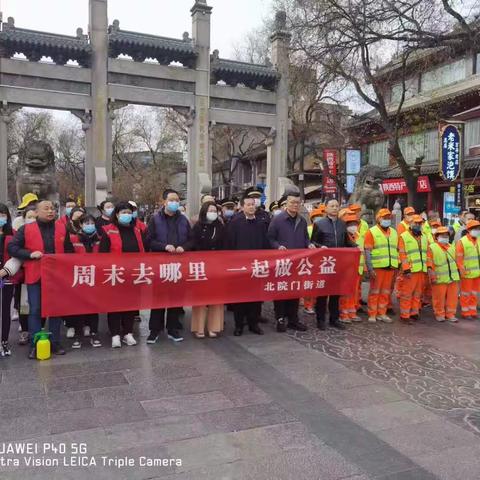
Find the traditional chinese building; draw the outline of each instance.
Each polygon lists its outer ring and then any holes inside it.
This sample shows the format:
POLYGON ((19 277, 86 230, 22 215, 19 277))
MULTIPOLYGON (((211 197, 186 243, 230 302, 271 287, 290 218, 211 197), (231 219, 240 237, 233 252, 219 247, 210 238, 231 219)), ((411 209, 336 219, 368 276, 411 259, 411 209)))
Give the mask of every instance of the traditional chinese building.
MULTIPOLYGON (((439 142, 439 127, 442 121, 465 121, 462 150, 464 158, 465 191, 470 194, 480 192, 480 88, 480 54, 466 50, 456 52, 453 59, 446 50, 437 49, 413 55, 407 69, 405 100, 401 112, 403 128, 401 133, 400 144, 405 159, 413 167, 417 159, 422 158, 419 174, 417 189, 423 208, 437 209, 445 215, 451 213, 451 195, 455 186, 439 174, 441 146, 439 142)), ((362 165, 371 164, 381 167, 383 171, 383 188, 387 198, 387 206, 391 208, 397 198, 404 206, 407 198, 407 189, 399 167, 395 166, 387 152, 387 136, 377 121, 377 113, 372 111, 352 121, 349 130, 352 140, 362 150, 362 165)), ((403 88, 401 80, 400 65, 393 61, 378 71, 378 77, 385 81, 385 89, 389 112, 396 112, 403 88)), ((472 205, 472 197, 466 200, 472 205)))

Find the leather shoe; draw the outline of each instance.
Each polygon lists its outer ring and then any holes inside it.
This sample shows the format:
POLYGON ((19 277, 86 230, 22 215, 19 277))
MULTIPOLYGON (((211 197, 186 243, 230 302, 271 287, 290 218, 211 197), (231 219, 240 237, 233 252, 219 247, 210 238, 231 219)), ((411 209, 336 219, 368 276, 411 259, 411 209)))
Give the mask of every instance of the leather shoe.
POLYGON ((66 352, 60 344, 55 344, 53 345, 52 346, 52 353, 54 353, 56 355, 65 355, 66 353, 66 352))
POLYGON ((234 336, 241 336, 243 333, 243 328, 235 328, 234 332, 234 336))
POLYGON ((340 329, 341 330, 345 330, 346 328, 346 327, 343 323, 338 320, 336 320, 331 322, 330 321, 330 325, 334 328, 340 329))
POLYGON ((323 321, 318 321, 317 324, 317 328, 320 330, 325 331, 327 329, 326 324, 326 322, 325 321, 321 322, 323 321))
POLYGON ((287 322, 282 318, 281 318, 277 320, 277 324, 276 326, 277 332, 282 333, 286 332, 287 330, 287 322))
POLYGON ((257 325, 255 325, 250 327, 249 326, 249 331, 258 335, 264 335, 264 331, 257 325))
POLYGON ((288 328, 295 330, 305 332, 303 331, 307 331, 307 326, 302 323, 299 321, 295 322, 293 322, 288 324, 288 328))

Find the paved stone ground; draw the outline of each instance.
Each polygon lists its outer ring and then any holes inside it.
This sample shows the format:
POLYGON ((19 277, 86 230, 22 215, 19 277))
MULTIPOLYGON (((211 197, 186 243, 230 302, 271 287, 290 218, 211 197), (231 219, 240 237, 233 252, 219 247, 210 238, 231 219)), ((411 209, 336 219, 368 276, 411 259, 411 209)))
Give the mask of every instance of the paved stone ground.
MULTIPOLYGON (((55 441, 55 445, 86 442, 89 456, 96 458, 98 467, 80 468, 61 466, 54 468, 0 467, 0 479, 139 479, 204 480, 211 479, 400 480, 414 479, 477 480, 480 476, 480 321, 438 325, 428 313, 416 326, 357 323, 344 332, 329 329, 323 333, 312 327, 307 333, 279 335, 269 325, 263 338, 247 333, 241 338, 232 337, 232 319, 227 316, 227 335, 217 339, 196 340, 187 335, 184 342, 176 345, 164 338, 155 346, 145 346, 146 322, 139 325, 140 345, 116 350, 106 347, 94 350, 88 346, 45 362, 28 361, 25 347, 16 346, 12 358, 0 360, 0 444, 12 441, 33 442, 41 446, 55 441), (182 459, 181 467, 102 467, 102 457, 133 458, 138 463, 140 456, 182 459)), ((63 455, 46 454, 50 458, 63 459, 63 455)), ((270 305, 263 309, 272 318, 270 305)))

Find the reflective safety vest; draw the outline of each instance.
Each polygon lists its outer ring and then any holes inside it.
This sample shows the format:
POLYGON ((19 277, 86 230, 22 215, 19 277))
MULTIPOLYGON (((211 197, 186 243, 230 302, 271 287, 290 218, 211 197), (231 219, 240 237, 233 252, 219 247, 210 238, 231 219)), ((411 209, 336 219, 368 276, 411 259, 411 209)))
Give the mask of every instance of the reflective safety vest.
POLYGON ((444 250, 438 243, 432 243, 429 247, 432 253, 435 274, 436 276, 436 284, 447 284, 461 280, 460 279, 459 270, 456 261, 456 251, 454 245, 449 246, 448 250, 444 250))
POLYGON ((480 277, 480 246, 478 240, 475 245, 467 236, 463 236, 460 241, 463 245, 464 253, 464 263, 465 273, 464 277, 468 279, 476 278, 480 277))
POLYGON ((426 235, 432 234, 432 229, 427 220, 422 226, 422 232, 425 236, 426 235))
POLYGON ((389 228, 389 236, 386 236, 379 226, 375 226, 370 229, 370 231, 374 239, 374 247, 371 252, 372 264, 373 268, 398 268, 399 263, 398 246, 398 236, 396 230, 392 228, 389 228))
POLYGON ((370 227, 369 226, 367 222, 363 219, 360 220, 359 233, 360 237, 364 237, 365 235, 368 231, 370 227))
POLYGON ((406 253, 410 267, 411 273, 427 272, 427 253, 428 243, 427 239, 425 235, 421 235, 421 240, 420 244, 421 248, 419 248, 419 244, 416 238, 415 238, 410 231, 402 233, 401 237, 404 241, 406 253))
POLYGON ((365 238, 359 234, 355 235, 356 239, 353 236, 352 241, 356 243, 357 247, 360 249, 361 253, 359 261, 359 265, 358 270, 359 275, 363 275, 364 271, 365 263, 364 244, 365 238))
POLYGON ((462 224, 458 221, 453 224, 453 226, 454 232, 457 233, 460 229, 462 226, 462 224))
MULTIPOLYGON (((110 224, 103 226, 103 230, 110 240, 110 253, 122 253, 122 247, 123 247, 121 235, 119 230, 117 226, 113 224, 110 224)), ((132 227, 134 231, 138 245, 140 254, 141 253, 145 252, 141 232, 137 227, 132 227)))
POLYGON ((408 223, 404 222, 406 221, 404 220, 403 219, 397 227, 397 234, 399 233, 398 231, 400 226, 402 226, 401 232, 400 235, 406 231, 408 231, 410 227, 408 223))
POLYGON ((313 223, 307 226, 307 230, 309 238, 310 239, 311 239, 313 231, 313 227, 314 227, 313 223))

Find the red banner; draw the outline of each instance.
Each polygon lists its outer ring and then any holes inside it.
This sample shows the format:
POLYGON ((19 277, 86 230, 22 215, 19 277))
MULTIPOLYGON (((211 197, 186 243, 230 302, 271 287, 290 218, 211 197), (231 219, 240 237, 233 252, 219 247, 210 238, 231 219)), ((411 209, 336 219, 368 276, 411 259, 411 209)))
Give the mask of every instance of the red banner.
MULTIPOLYGON (((393 194, 401 194, 408 193, 408 190, 405 179, 399 178, 397 179, 391 179, 383 180, 381 187, 383 191, 386 195, 393 194)), ((428 176, 419 176, 417 180, 417 193, 427 193, 431 191, 430 183, 428 176)))
POLYGON ((192 252, 181 254, 153 253, 147 254, 72 254, 46 255, 42 260, 42 315, 46 317, 171 307, 234 303, 332 295, 344 295, 353 293, 354 283, 352 279, 357 269, 360 254, 358 249, 337 249, 192 252))
MULTIPOLYGON (((323 149, 323 158, 326 162, 328 166, 328 172, 330 175, 337 176, 337 150, 327 149, 323 149)), ((324 174, 323 177, 323 192, 326 193, 333 194, 337 192, 337 185, 334 179, 329 176, 324 174)))

